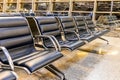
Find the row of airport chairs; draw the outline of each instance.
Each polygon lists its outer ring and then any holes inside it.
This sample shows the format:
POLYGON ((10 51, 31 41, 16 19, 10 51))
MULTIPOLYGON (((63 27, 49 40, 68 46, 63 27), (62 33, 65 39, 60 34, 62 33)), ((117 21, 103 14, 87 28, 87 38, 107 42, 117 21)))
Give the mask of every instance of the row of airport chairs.
MULTIPOLYGON (((83 16, 64 16, 60 17, 14 17, 1 17, 0 20, 0 61, 2 64, 0 65, 9 65, 10 62, 11 70, 13 73, 14 67, 18 67, 23 69, 29 73, 30 74, 34 73, 39 70, 39 69, 44 67, 62 80, 66 80, 64 73, 62 72, 53 65, 51 63, 55 61, 60 59, 64 55, 61 52, 61 50, 66 49, 68 49, 72 51, 96 39, 97 38, 104 40, 108 42, 108 41, 101 37, 101 36, 110 31, 107 29, 100 29, 96 26, 93 23, 91 17, 87 16, 83 17, 83 16), (34 47, 42 48, 42 50, 36 50, 36 48, 34 47)), ((6 79, 4 80, 10 80, 6 74, 2 74, 0 71, 0 75, 5 75, 6 79)), ((17 79, 17 76, 15 74, 11 74, 11 77, 17 79)))
POLYGON ((118 20, 118 19, 115 15, 109 16, 111 15, 103 15, 105 16, 100 16, 98 20, 97 19, 97 24, 100 25, 104 25, 101 27, 107 28, 111 28, 109 29, 113 30, 118 27, 120 26, 120 20, 118 20))

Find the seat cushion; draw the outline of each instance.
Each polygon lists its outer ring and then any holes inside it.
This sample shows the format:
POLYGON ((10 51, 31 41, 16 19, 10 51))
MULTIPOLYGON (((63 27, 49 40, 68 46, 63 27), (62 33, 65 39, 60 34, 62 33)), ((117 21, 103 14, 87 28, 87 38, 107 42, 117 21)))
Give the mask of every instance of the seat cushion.
POLYGON ((37 51, 35 52, 34 52, 29 55, 19 58, 15 60, 14 59, 14 64, 15 64, 22 67, 27 67, 30 71, 31 72, 37 71, 36 70, 41 68, 54 61, 58 59, 63 56, 60 52, 56 51, 37 51))
MULTIPOLYGON (((65 41, 61 40, 58 41, 62 49, 67 48, 71 50, 74 50, 81 46, 85 44, 85 42, 81 41, 78 40, 78 38, 74 38, 74 40, 67 41, 69 40, 65 41)), ((48 42, 47 41, 46 46, 49 48, 53 48, 54 47, 52 43, 48 42)))
POLYGON ((17 78, 16 74, 12 71, 6 71, 8 70, 4 71, 0 71, 0 80, 16 80, 17 78))
POLYGON ((94 35, 99 37, 107 33, 108 32, 110 31, 107 29, 104 30, 98 31, 93 31, 93 33, 94 35))
POLYGON ((83 40, 88 41, 88 42, 92 41, 98 37, 93 35, 87 34, 82 34, 84 35, 80 35, 80 39, 83 40))
POLYGON ((82 41, 62 41, 64 42, 60 42, 61 47, 64 48, 69 48, 70 50, 74 50, 80 47, 81 46, 82 46, 86 43, 82 41))

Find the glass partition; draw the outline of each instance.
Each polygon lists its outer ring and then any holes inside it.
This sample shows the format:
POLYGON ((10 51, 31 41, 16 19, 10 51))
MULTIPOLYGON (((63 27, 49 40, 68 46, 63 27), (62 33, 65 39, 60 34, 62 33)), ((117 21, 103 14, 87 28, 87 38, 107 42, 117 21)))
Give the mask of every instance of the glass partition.
POLYGON ((24 13, 24 11, 27 12, 31 10, 32 8, 32 3, 21 3, 21 9, 24 13))
POLYGON ((69 2, 53 2, 53 10, 56 11, 69 11, 69 2))
POLYGON ((9 3, 8 2, 6 11, 15 11, 17 8, 17 3, 9 3))
POLYGON ((97 4, 97 11, 107 11, 105 12, 110 11, 111 11, 111 1, 98 1, 97 4))
POLYGON ((47 2, 38 2, 40 3, 36 3, 35 10, 49 10, 49 3, 47 2))
POLYGON ((85 1, 87 2, 83 1, 80 2, 76 1, 78 2, 73 2, 73 11, 93 11, 94 5, 94 1, 85 1))
POLYGON ((113 11, 115 12, 119 12, 120 10, 120 1, 114 1, 113 6, 113 11))

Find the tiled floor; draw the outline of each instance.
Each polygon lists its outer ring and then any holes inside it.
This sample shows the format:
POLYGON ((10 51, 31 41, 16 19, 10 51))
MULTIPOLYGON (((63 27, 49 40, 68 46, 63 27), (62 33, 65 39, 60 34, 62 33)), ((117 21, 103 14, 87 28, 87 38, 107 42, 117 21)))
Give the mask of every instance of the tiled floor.
MULTIPOLYGON (((59 60, 53 63, 56 67, 57 67, 63 72, 64 72, 67 79, 68 80, 120 80, 120 38, 107 37, 103 37, 110 41, 110 44, 108 45, 105 44, 107 43, 101 40, 97 39, 94 41, 80 48, 79 49, 72 52, 68 50, 65 50, 61 52, 65 55, 65 56, 59 60), (99 49, 100 50, 102 51, 102 54, 98 54, 99 49)), ((36 74, 28 75, 25 71, 20 69, 16 69, 16 73, 17 72, 19 76, 19 80, 59 80, 59 79, 43 68, 44 69, 40 69, 36 74)))
POLYGON ((110 41, 111 48, 108 48, 107 50, 107 54, 103 56, 105 57, 97 64, 96 64, 94 68, 84 80, 120 80, 120 41, 119 43, 120 39, 120 38, 116 39, 110 38, 108 38, 110 41))

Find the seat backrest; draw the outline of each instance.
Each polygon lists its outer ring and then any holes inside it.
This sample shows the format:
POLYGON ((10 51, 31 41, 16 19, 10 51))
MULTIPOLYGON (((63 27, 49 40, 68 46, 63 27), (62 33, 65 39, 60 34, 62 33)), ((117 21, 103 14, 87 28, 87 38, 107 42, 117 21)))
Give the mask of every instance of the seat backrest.
POLYGON ((84 20, 84 17, 82 16, 74 16, 74 20, 78 29, 81 30, 86 29, 86 24, 84 20))
POLYGON ((67 41, 74 39, 75 37, 75 32, 78 32, 76 25, 72 16, 61 16, 59 17, 58 18, 59 22, 61 25, 61 29, 62 35, 64 38, 62 39, 67 40, 69 40, 67 41), (73 31, 74 31, 74 32, 73 33, 73 31))
MULTIPOLYGON (((59 28, 59 24, 56 18, 54 17, 35 17, 35 18, 37 22, 37 26, 41 35, 51 35, 55 37, 58 41, 61 41, 62 40, 61 33, 59 28)), ((43 45, 47 47, 50 43, 50 46, 52 44, 50 40, 48 39, 44 39, 46 38, 42 39, 41 39, 43 43, 43 45)))
MULTIPOLYGON (((0 46, 3 46, 7 48, 13 60, 14 59, 21 57, 25 55, 27 55, 31 52, 35 50, 34 48, 33 39, 30 32, 26 21, 25 18, 21 17, 1 17, 0 20, 0 46)), ((2 51, 0 51, 0 60, 4 62, 5 61, 7 60, 4 55, 2 51)))
POLYGON ((74 30, 72 31, 76 30, 76 28, 75 24, 73 20, 73 17, 71 16, 62 16, 57 18, 59 19, 59 20, 61 24, 61 29, 62 31, 67 30, 71 30, 69 31, 74 30))
POLYGON ((60 36, 61 35, 59 27, 59 24, 56 18, 54 17, 36 17, 36 18, 38 25, 39 28, 42 35, 47 35, 60 36))
POLYGON ((74 20, 77 27, 77 33, 81 34, 85 33, 89 33, 88 32, 87 26, 85 21, 84 16, 74 16, 74 20))
POLYGON ((86 23, 88 28, 92 28, 96 26, 94 24, 91 17, 89 16, 84 16, 86 23))

